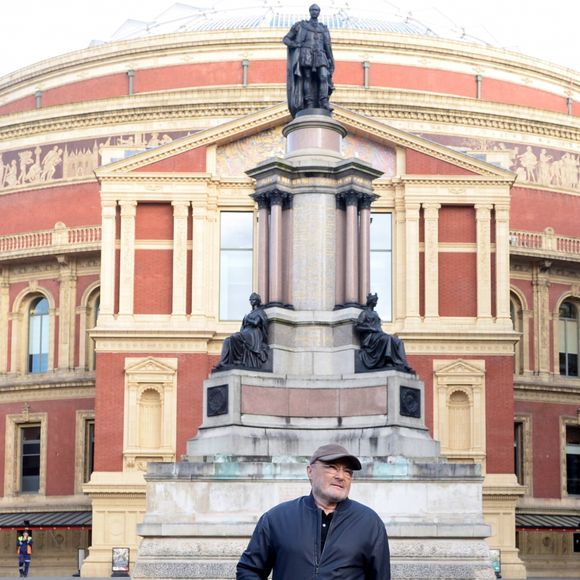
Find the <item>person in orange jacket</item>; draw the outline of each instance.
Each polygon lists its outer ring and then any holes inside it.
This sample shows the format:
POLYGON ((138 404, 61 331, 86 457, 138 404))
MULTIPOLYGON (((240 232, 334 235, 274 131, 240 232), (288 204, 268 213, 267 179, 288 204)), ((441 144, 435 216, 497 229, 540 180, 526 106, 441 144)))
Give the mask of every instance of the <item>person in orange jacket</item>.
POLYGON ((29 530, 24 530, 21 536, 18 537, 17 544, 17 551, 20 577, 27 577, 31 560, 32 548, 32 539, 29 534, 29 530))

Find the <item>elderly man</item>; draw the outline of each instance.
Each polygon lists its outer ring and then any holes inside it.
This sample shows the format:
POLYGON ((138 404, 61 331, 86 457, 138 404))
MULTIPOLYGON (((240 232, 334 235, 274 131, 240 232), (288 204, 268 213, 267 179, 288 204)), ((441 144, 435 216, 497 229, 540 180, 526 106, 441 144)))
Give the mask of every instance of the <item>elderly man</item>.
POLYGON ((387 536, 383 522, 373 510, 348 498, 354 472, 361 469, 361 462, 343 447, 336 444, 328 444, 316 449, 307 468, 307 474, 311 484, 311 494, 279 505, 271 509, 260 518, 250 541, 237 566, 236 580, 266 580, 273 570, 273 580, 305 580, 313 577, 319 580, 390 580, 390 556, 387 536))
POLYGON ((328 99, 333 90, 332 75, 334 71, 334 60, 332 51, 330 35, 327 26, 317 20, 321 10, 317 4, 312 4, 309 9, 311 19, 296 22, 282 41, 288 46, 287 79, 288 107, 293 116, 301 110, 317 108, 332 110, 328 99))

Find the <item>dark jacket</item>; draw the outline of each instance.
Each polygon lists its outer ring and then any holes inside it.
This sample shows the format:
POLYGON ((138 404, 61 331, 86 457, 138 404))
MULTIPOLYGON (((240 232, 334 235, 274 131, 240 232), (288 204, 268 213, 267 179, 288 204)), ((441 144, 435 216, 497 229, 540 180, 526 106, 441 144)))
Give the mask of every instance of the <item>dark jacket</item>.
POLYGON ((304 496, 277 506, 268 511, 260 518, 247 548, 237 566, 236 580, 265 580, 273 569, 273 580, 390 580, 390 561, 388 541, 384 524, 373 510, 355 501, 348 499, 338 504, 331 523, 323 551, 320 555, 321 511, 316 505, 312 496, 304 496))

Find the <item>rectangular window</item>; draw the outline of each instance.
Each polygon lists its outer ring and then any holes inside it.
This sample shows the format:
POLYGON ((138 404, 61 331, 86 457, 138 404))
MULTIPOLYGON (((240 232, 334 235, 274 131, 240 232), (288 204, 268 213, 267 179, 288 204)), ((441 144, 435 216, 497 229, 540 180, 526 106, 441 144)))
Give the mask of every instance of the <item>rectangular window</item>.
POLYGON ((383 322, 392 321, 392 213, 373 213, 371 218, 370 237, 370 283, 371 293, 378 293, 378 304, 376 309, 383 322))
POLYGON ((250 308, 248 300, 252 291, 253 279, 253 238, 254 216, 253 212, 222 212, 220 223, 220 320, 241 320, 250 308))
POLYGON ((580 495, 580 427, 572 426, 566 427, 566 475, 567 493, 571 495, 580 495))
POLYGON ((94 448, 95 428, 95 424, 94 420, 87 420, 85 423, 85 433, 84 464, 83 480, 85 483, 89 481, 94 468, 94 448))
POLYGON ((517 481, 520 485, 524 485, 524 451, 523 436, 524 426, 522 422, 514 422, 514 469, 517 481))
POLYGON ((20 491, 23 493, 35 493, 39 491, 40 485, 40 473, 41 429, 39 425, 20 427, 21 449, 21 480, 20 491))

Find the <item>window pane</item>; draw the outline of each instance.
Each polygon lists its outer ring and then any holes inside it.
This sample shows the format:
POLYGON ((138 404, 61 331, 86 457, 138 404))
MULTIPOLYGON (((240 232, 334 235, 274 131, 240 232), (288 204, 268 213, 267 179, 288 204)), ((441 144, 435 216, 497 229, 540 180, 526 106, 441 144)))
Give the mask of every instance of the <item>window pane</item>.
POLYGON ((227 250, 221 252, 220 275, 220 318, 223 320, 241 320, 250 308, 248 300, 252 290, 252 251, 233 251, 227 250))
POLYGON ((249 310, 249 297, 252 291, 253 267, 253 222, 254 214, 250 212, 222 212, 221 217, 220 286, 220 320, 241 320, 249 310))
POLYGON ((578 329, 576 321, 566 321, 566 352, 571 353, 578 354, 578 329))
POLYGON ((391 213, 373 213, 372 218, 370 232, 370 244, 372 250, 390 250, 392 241, 391 226, 391 213))
POLYGON ((38 492, 40 483, 40 453, 41 449, 40 440, 40 426, 32 426, 30 427, 22 427, 20 432, 21 434, 20 464, 21 472, 21 492, 38 492))
POLYGON ((373 213, 370 230, 370 282, 371 292, 376 292, 379 298, 376 310, 379 315, 384 322, 392 321, 392 254, 391 250, 392 244, 392 215, 389 213, 373 213))
POLYGON ((33 373, 40 372, 46 372, 48 369, 49 327, 48 302, 45 298, 39 298, 31 306, 29 314, 29 328, 28 353, 29 357, 28 366, 28 370, 33 373))
POLYGON ((221 212, 221 249, 252 249, 253 242, 252 238, 253 228, 253 220, 254 214, 251 212, 221 212))

